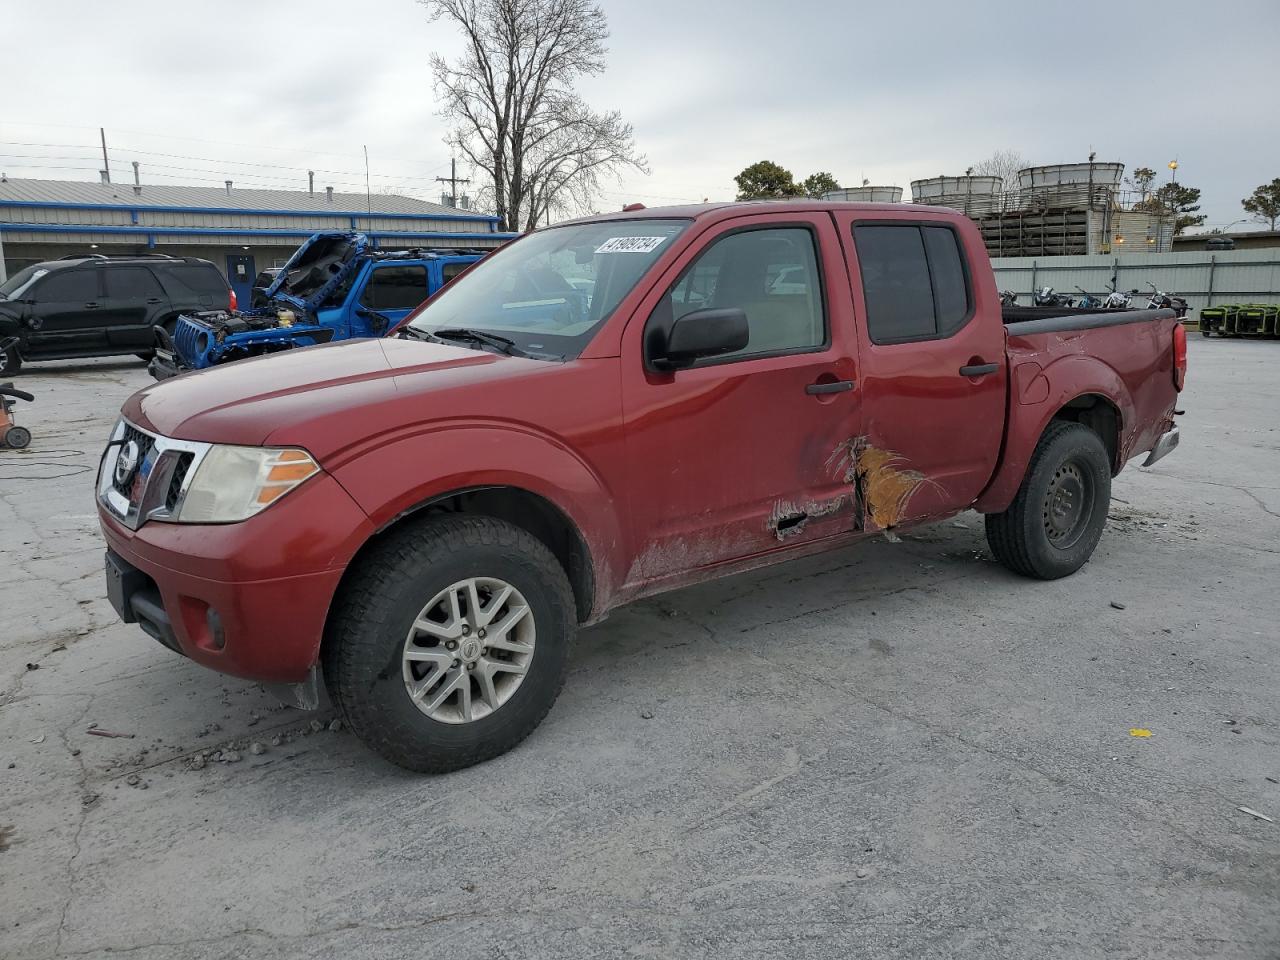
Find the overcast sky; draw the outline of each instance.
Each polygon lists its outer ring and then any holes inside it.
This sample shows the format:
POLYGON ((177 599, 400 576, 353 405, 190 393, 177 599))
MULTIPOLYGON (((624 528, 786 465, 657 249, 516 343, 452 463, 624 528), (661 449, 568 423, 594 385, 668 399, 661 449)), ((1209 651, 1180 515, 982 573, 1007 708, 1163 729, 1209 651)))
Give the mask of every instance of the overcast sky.
MULTIPOLYGON (((621 109, 653 167, 651 176, 629 175, 600 201, 604 209, 638 198, 648 204, 733 198, 733 174, 760 158, 778 161, 800 177, 827 169, 845 186, 868 181, 907 187, 913 178, 956 174, 1000 148, 1018 150, 1032 163, 1114 160, 1161 170, 1176 156, 1179 181, 1201 188, 1210 227, 1243 218, 1239 200, 1280 173, 1280 1, 1265 0, 987 4, 924 0, 913 3, 603 0, 612 31, 608 72, 580 86, 595 107, 621 109)), ((99 125, 106 127, 115 179, 124 179, 135 158, 150 182, 306 187, 305 169, 318 169, 317 186, 363 190, 362 144, 368 144, 375 187, 439 196, 433 177, 449 172, 443 122, 436 114, 427 56, 458 50, 458 39, 444 22, 430 23, 414 0, 287 0, 85 3, 80 0, 5 1, 7 94, 0 116, 0 167, 11 177, 97 179, 99 125)))

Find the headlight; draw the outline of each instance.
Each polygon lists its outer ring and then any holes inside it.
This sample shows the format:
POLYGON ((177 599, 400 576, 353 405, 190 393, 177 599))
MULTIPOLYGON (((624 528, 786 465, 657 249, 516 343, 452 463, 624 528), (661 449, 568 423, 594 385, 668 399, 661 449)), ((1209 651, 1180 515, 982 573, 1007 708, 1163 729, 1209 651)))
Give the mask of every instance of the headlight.
POLYGON ((184 523, 223 523, 243 521, 264 509, 320 471, 318 464, 304 450, 214 445, 198 464, 180 506, 172 519, 184 523))

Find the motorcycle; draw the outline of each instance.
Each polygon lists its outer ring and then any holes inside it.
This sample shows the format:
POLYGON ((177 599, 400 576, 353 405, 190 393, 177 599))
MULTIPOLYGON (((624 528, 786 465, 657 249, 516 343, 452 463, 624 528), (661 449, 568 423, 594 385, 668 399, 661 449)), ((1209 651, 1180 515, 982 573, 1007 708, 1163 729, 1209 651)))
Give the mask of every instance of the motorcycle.
MULTIPOLYGON (((1175 294, 1168 294, 1158 289, 1155 284, 1148 281, 1147 284, 1152 290, 1146 309, 1174 309, 1180 319, 1186 316, 1188 309, 1188 303, 1185 298, 1179 297, 1175 294)), ((1135 289, 1133 293, 1139 293, 1135 289)))
POLYGON ((1002 307, 1009 307, 1017 305, 1017 294, 1011 291, 1006 290, 1000 292, 1000 301, 1002 307))
POLYGON ((1074 298, 1064 294, 1057 294, 1052 287, 1045 286, 1035 291, 1033 298, 1033 305, 1041 307, 1072 307, 1076 304, 1074 298))
POLYGON ((1089 293, 1081 287, 1077 285, 1075 288, 1083 295, 1076 305, 1081 309, 1098 309, 1104 306, 1104 300, 1089 293))
POLYGON ((1139 291, 1134 290, 1130 292, 1121 291, 1113 289, 1103 301, 1103 307, 1106 309, 1125 310, 1130 308, 1132 300, 1132 294, 1136 294, 1139 291))

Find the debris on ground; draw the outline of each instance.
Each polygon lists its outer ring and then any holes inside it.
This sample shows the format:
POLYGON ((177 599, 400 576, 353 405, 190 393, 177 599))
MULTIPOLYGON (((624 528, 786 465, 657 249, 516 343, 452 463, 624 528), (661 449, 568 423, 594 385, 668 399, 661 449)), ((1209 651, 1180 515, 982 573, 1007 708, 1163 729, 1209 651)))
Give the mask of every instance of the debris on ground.
POLYGON ((40 744, 46 741, 46 734, 41 734, 40 736, 30 741, 33 744, 40 744))
POLYGON ((188 763, 189 769, 197 770, 205 768, 207 762, 206 757, 203 753, 197 753, 189 758, 188 763))
POLYGON ((221 761, 227 763, 233 763, 241 761, 241 756, 239 752, 235 750, 225 750, 221 752, 221 761))
POLYGON ((1126 604, 1118 601, 1111 601, 1110 605, 1113 609, 1122 610, 1126 609, 1126 604))
POLYGON ((1259 820, 1269 823, 1275 823, 1274 819, 1257 811, 1245 806, 1238 806, 1237 810, 1253 817, 1259 820))
POLYGON ((342 727, 342 723, 340 719, 333 719, 328 726, 328 730, 331 732, 336 732, 340 731, 342 727))
POLYGON ((472 893, 476 891, 476 886, 473 882, 465 881, 460 884, 460 888, 465 892, 472 893))
POLYGON ((856 877, 859 879, 863 879, 869 876, 870 872, 869 868, 863 867, 859 867, 856 871, 856 877))
POLYGON ((132 787, 138 787, 142 784, 142 780, 139 774, 134 773, 129 775, 125 780, 126 784, 132 787))
POLYGON ((1280 779, 1270 776, 1266 776, 1265 779, 1270 782, 1274 784, 1280 784, 1280 779))
POLYGON ((104 730, 99 728, 95 725, 91 725, 86 732, 90 735, 109 738, 134 738, 136 734, 130 733, 119 732, 104 730))
POLYGON ((33 662, 29 662, 25 664, 28 671, 34 671, 39 669, 40 667, 39 663, 33 662))
POLYGON ((1129 736, 1137 738, 1150 738, 1152 735, 1152 730, 1145 728, 1131 728, 1129 731, 1129 736))
POLYGON ((92 792, 86 792, 82 794, 81 800, 82 806, 89 806, 96 802, 100 798, 99 794, 92 792))
POLYGON ((312 732, 321 732, 325 726, 323 722, 317 719, 312 719, 309 725, 312 732))
POLYGON ((266 746, 260 741, 255 741, 250 744, 249 751, 253 755, 263 755, 266 751, 266 746))
POLYGON ((643 719, 652 719, 654 715, 652 712, 646 709, 647 710, 641 710, 639 715, 643 719))

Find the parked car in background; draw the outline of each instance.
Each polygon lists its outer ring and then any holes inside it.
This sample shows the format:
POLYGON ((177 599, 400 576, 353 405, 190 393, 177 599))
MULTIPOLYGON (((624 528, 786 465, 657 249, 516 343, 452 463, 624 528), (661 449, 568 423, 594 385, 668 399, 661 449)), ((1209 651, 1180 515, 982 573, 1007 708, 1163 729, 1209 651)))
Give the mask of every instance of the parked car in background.
POLYGON ((261 293, 254 292, 254 306, 244 312, 221 310, 182 315, 171 334, 161 334, 150 369, 156 380, 167 379, 185 370, 205 368, 257 356, 338 340, 382 336, 413 309, 488 253, 482 249, 416 249, 389 251, 375 249, 366 235, 357 233, 317 233, 301 246, 261 293))
POLYGON ((995 559, 1026 578, 1064 578, 1089 561, 1107 520, 1112 478, 1135 456, 1151 464, 1176 448, 1175 405, 1186 374, 1186 334, 1171 310, 1076 313, 1042 308, 1030 321, 1008 318, 977 224, 954 210, 915 205, 798 201, 694 206, 606 215, 540 229, 502 248, 411 316, 393 336, 244 363, 154 386, 127 400, 103 458, 97 486, 109 598, 119 614, 174 650, 218 671, 288 686, 295 703, 315 707, 321 678, 354 734, 391 761, 418 771, 448 771, 495 756, 523 740, 549 711, 566 678, 574 632, 624 603, 677 588, 978 509, 995 559), (592 277, 590 295, 569 280, 592 277))
POLYGON ((0 286, 0 340, 16 337, 16 344, 0 355, 0 377, 15 373, 25 361, 128 355, 150 360, 154 346, 156 325, 172 329, 180 313, 237 308, 233 292, 218 267, 206 260, 155 255, 110 256, 90 254, 35 264, 16 273, 0 286))

